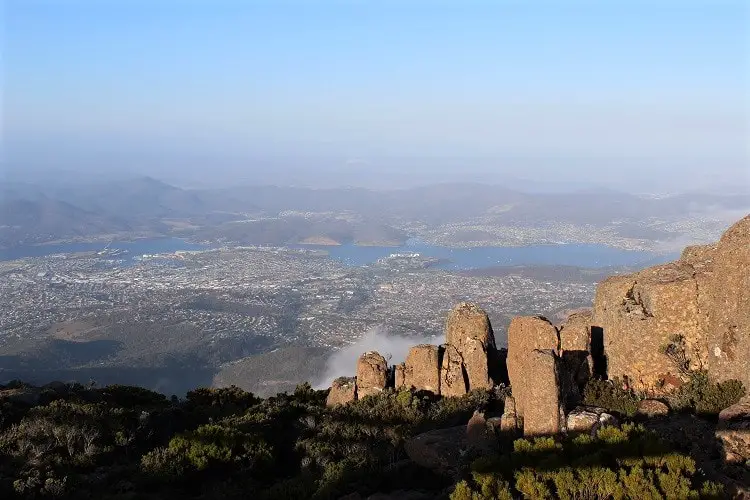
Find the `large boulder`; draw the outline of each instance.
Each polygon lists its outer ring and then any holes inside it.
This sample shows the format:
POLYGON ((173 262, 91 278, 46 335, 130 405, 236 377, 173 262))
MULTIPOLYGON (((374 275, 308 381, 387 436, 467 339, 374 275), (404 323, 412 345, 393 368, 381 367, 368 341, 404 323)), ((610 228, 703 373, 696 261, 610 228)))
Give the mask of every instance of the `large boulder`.
POLYGON ((400 363, 394 367, 394 388, 398 389, 405 386, 405 372, 406 368, 404 363, 400 363))
POLYGON ((676 336, 682 337, 689 369, 708 369, 710 375, 717 380, 738 379, 750 387, 750 216, 746 216, 727 230, 717 244, 686 248, 679 261, 643 270, 635 274, 611 277, 598 285, 595 299, 592 326, 601 332, 609 377, 628 378, 631 388, 656 393, 665 386, 664 382, 684 377, 682 370, 661 350, 676 336))
POLYGON ((656 399, 645 399, 640 401, 639 402, 637 408, 637 414, 649 418, 654 418, 667 416, 670 410, 668 405, 661 401, 656 399))
POLYGON ((468 390, 491 387, 492 382, 490 378, 489 365, 495 361, 491 358, 496 351, 496 347, 494 335, 487 313, 475 304, 463 302, 453 308, 446 319, 446 344, 455 346, 462 357, 469 385, 468 390))
POLYGON ((587 406, 581 406, 575 408, 569 412, 566 418, 566 431, 572 433, 584 433, 595 434, 598 429, 604 426, 614 426, 618 425, 618 421, 616 417, 603 408, 587 406))
POLYGON ((692 361, 690 368, 701 368, 706 358, 705 337, 698 326, 698 289, 692 266, 680 263, 672 263, 648 269, 632 275, 610 277, 598 285, 595 299, 593 324, 602 329, 604 350, 607 362, 607 371, 609 378, 628 378, 631 387, 638 390, 653 391, 658 389, 666 377, 682 375, 670 358, 662 354, 662 347, 670 343, 673 336, 679 335, 684 338, 688 356, 692 361))
POLYGON ((527 400, 527 384, 531 383, 537 369, 534 365, 534 350, 550 350, 557 351, 558 345, 558 338, 557 329, 544 317, 514 317, 511 322, 508 331, 508 342, 507 365, 508 373, 516 405, 516 411, 519 417, 523 417, 526 409, 524 404, 527 400))
POLYGON ((582 389, 593 374, 593 359, 591 355, 591 329, 592 311, 582 311, 570 315, 567 319, 558 329, 560 356, 563 366, 564 378, 562 382, 565 387, 562 392, 567 395, 566 405, 573 406, 580 402, 582 389))
POLYGON ((404 375, 404 385, 409 388, 428 391, 436 394, 440 394, 440 352, 439 347, 434 345, 423 344, 415 346, 410 349, 405 362, 404 375))
POLYGON ((528 370, 526 375, 528 378, 522 394, 515 396, 517 402, 522 402, 523 412, 523 428, 524 436, 554 435, 563 431, 564 415, 560 393, 558 368, 559 362, 556 353, 552 350, 544 351, 536 350, 529 354, 528 370))
POLYGON ((385 388, 387 383, 388 373, 387 363, 384 357, 377 352, 371 351, 361 355, 358 361, 357 368, 357 395, 359 399, 364 397, 382 392, 385 388))
POLYGON ((462 458, 468 447, 466 427, 462 425, 454 427, 429 431, 415 436, 407 440, 404 444, 404 449, 409 458, 416 464, 428 469, 441 473, 454 474, 459 469, 462 462, 462 458))
POLYGON ((333 381, 331 388, 327 397, 326 404, 329 407, 348 403, 357 399, 356 384, 356 379, 352 377, 339 377, 333 381))
POLYGON ((505 434, 512 435, 516 434, 520 427, 517 412, 515 398, 511 396, 507 396, 504 401, 504 410, 501 418, 500 427, 500 431, 505 434))
POLYGON ((727 408, 720 413, 716 432, 716 436, 722 446, 725 461, 729 463, 746 463, 750 464, 750 396, 745 396, 740 402, 727 408))
POLYGON ((460 397, 467 393, 467 382, 463 362, 461 355, 456 347, 452 345, 444 345, 440 373, 440 395, 448 397, 460 397))
POLYGON ((590 350, 590 328, 593 315, 593 311, 580 311, 570 315, 564 323, 559 327, 559 340, 561 353, 571 351, 588 353, 590 350))
POLYGON ((712 269, 698 275, 700 295, 706 297, 701 302, 701 312, 707 332, 708 367, 712 376, 720 381, 731 379, 741 380, 746 387, 750 388, 750 214, 726 231, 710 255, 712 269))
POLYGON ((467 438, 467 443, 468 449, 475 453, 484 454, 494 451, 497 447, 497 440, 493 431, 491 430, 483 413, 475 411, 467 424, 466 430, 467 438))

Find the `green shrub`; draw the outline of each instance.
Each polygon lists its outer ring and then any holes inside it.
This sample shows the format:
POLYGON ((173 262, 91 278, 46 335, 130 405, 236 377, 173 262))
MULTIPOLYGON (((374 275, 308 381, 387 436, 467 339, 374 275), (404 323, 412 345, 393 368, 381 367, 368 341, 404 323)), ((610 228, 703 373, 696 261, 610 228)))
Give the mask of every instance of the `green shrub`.
POLYGON ((745 388, 739 380, 729 380, 718 383, 711 380, 706 371, 692 371, 689 376, 689 381, 685 384, 674 394, 669 398, 670 406, 677 410, 687 410, 706 415, 716 415, 722 410, 738 402, 745 394, 745 388))
POLYGON ((612 381, 608 381, 597 379, 590 379, 584 389, 583 399, 586 405, 595 406, 607 409, 607 410, 631 417, 636 415, 639 399, 635 394, 628 390, 623 389, 620 383, 616 380, 612 381))
POLYGON ((270 461, 272 457, 271 451, 265 442, 255 436, 250 435, 234 429, 218 425, 204 425, 194 431, 174 437, 170 442, 168 448, 176 456, 182 458, 193 467, 198 470, 203 470, 211 466, 241 463, 249 468, 270 461))
POLYGON ((555 439, 549 438, 523 439, 515 440, 512 453, 491 458, 485 457, 472 463, 472 477, 456 485, 451 496, 452 500, 506 497, 579 499, 622 498, 714 498, 722 491, 719 485, 705 481, 698 475, 695 463, 689 456, 672 451, 657 436, 640 425, 627 424, 620 427, 604 427, 594 436, 555 439))

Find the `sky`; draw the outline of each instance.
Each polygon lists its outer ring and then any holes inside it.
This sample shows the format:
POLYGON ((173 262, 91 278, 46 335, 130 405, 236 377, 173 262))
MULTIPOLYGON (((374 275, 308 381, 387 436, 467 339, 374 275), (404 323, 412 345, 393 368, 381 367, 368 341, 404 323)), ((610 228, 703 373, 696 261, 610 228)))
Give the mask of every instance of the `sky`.
POLYGON ((6 173, 19 173, 35 168, 95 172, 132 171, 184 182, 337 182, 366 184, 391 179, 395 183, 466 179, 496 182, 508 177, 539 182, 590 183, 630 189, 646 185, 662 191, 725 185, 750 185, 750 2, 743 0, 460 1, 434 0, 4 0, 2 11, 2 152, 6 173))

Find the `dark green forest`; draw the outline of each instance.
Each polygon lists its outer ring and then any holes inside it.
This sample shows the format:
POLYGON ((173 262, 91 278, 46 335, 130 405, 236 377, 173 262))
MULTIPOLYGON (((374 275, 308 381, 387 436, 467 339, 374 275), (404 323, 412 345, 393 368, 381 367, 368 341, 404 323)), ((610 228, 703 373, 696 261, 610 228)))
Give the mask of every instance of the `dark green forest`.
MULTIPOLYGON (((510 498, 722 498, 727 494, 699 457, 692 457, 682 438, 670 440, 647 422, 631 421, 634 396, 606 382, 595 381, 585 391, 586 402, 611 408, 625 423, 617 427, 604 427, 594 434, 528 439, 497 433, 495 451, 465 453, 457 470, 449 474, 420 467, 408 459, 403 443, 411 437, 429 430, 465 425, 475 410, 501 415, 507 388, 474 392, 460 398, 440 398, 427 393, 387 390, 340 407, 325 407, 326 391, 316 391, 304 383, 292 393, 261 399, 237 388, 197 389, 181 399, 130 386, 99 387, 57 383, 39 388, 16 382, 0 387, 0 498, 183 499, 328 499, 358 493, 363 499, 372 494, 399 491, 421 492, 427 498, 473 499, 510 498)), ((681 396, 681 412, 710 425, 711 413, 695 417, 696 403, 704 410, 714 410, 707 398, 719 406, 738 397, 738 388, 720 386, 697 380, 701 387, 681 396)))

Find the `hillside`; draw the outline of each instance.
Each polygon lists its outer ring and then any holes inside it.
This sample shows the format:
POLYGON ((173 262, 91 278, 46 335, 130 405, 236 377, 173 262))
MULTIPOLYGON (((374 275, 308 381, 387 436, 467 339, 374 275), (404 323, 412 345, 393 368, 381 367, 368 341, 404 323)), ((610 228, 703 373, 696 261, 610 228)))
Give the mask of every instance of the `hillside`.
POLYGON ((705 241, 715 236, 730 218, 750 207, 748 196, 692 193, 660 198, 646 197, 611 191, 580 191, 564 193, 539 193, 514 190, 500 185, 453 183, 384 191, 350 188, 321 189, 259 185, 203 189, 185 189, 148 177, 107 182, 59 179, 36 185, 10 181, 0 188, 0 213, 4 221, 0 228, 0 247, 73 239, 130 238, 138 236, 176 236, 233 243, 281 245, 299 243, 309 238, 329 238, 338 243, 383 244, 397 245, 412 237, 447 246, 518 245, 553 241, 597 242, 629 248, 654 248, 690 237, 705 241), (711 232, 701 235, 694 232, 698 227, 711 232))

